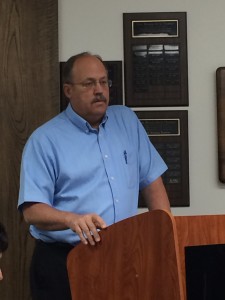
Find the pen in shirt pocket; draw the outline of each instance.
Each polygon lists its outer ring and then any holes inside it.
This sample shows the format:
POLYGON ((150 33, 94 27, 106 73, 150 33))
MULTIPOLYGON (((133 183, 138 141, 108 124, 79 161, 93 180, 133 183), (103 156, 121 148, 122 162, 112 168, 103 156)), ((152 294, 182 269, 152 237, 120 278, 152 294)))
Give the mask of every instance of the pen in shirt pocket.
POLYGON ((123 153, 124 155, 125 163, 127 164, 128 163, 127 154, 126 150, 125 149, 123 153))

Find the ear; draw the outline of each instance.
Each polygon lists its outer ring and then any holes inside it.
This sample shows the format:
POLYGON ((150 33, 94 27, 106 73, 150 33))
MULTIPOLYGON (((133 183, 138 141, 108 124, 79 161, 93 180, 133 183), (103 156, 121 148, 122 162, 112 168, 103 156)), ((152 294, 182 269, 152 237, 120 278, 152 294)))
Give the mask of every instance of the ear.
POLYGON ((63 90, 66 97, 69 99, 71 98, 71 94, 72 90, 71 88, 73 87, 69 84, 64 84, 63 86, 63 90))

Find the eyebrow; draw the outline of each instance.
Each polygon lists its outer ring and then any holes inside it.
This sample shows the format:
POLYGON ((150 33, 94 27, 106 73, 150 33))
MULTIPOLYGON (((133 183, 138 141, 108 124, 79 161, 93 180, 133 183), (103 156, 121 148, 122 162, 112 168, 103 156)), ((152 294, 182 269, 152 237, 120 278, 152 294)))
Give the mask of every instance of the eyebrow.
POLYGON ((106 75, 103 76, 98 79, 97 79, 93 77, 88 77, 85 79, 83 80, 95 80, 93 81, 97 80, 106 79, 109 77, 106 75))

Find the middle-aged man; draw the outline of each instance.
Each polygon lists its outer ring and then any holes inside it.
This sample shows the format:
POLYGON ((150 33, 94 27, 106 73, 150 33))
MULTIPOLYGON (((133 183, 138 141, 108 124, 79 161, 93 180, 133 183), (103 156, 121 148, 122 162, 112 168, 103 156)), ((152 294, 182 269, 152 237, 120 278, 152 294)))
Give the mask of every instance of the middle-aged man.
POLYGON ((150 210, 157 209, 170 210, 168 198, 161 177, 167 168, 165 164, 151 143, 143 127, 134 112, 125 106, 109 106, 109 88, 110 84, 107 71, 100 57, 86 52, 71 57, 65 64, 63 78, 64 93, 70 101, 67 109, 54 118, 37 129, 30 137, 24 149, 21 168, 21 181, 18 207, 23 213, 25 219, 30 225, 30 233, 36 240, 36 244, 31 265, 31 286, 33 299, 71 299, 66 268, 66 260, 68 252, 79 242, 94 245, 100 241, 99 231, 114 223, 126 218, 133 216, 137 213, 139 189, 150 210))

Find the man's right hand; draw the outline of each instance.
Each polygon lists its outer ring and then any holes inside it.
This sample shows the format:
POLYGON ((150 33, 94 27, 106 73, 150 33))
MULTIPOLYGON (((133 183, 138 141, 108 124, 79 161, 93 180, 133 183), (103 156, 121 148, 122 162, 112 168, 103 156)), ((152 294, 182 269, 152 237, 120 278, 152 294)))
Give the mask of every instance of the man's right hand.
POLYGON ((99 229, 103 229, 107 227, 107 226, 104 220, 98 215, 94 213, 82 215, 72 214, 72 213, 68 215, 67 220, 68 227, 78 234, 80 238, 81 242, 85 243, 83 244, 88 244, 88 241, 91 245, 95 245, 95 243, 100 241, 100 236, 98 230, 99 229))
POLYGON ((30 202, 23 205, 23 212, 24 218, 27 223, 43 230, 51 230, 53 231, 70 229, 75 232, 79 235, 80 239, 84 244, 88 244, 88 241, 91 245, 95 245, 95 243, 100 241, 100 237, 98 229, 103 229, 107 227, 105 221, 98 215, 94 213, 89 213, 83 215, 65 211, 58 210, 46 204, 42 203, 34 203, 30 202))

